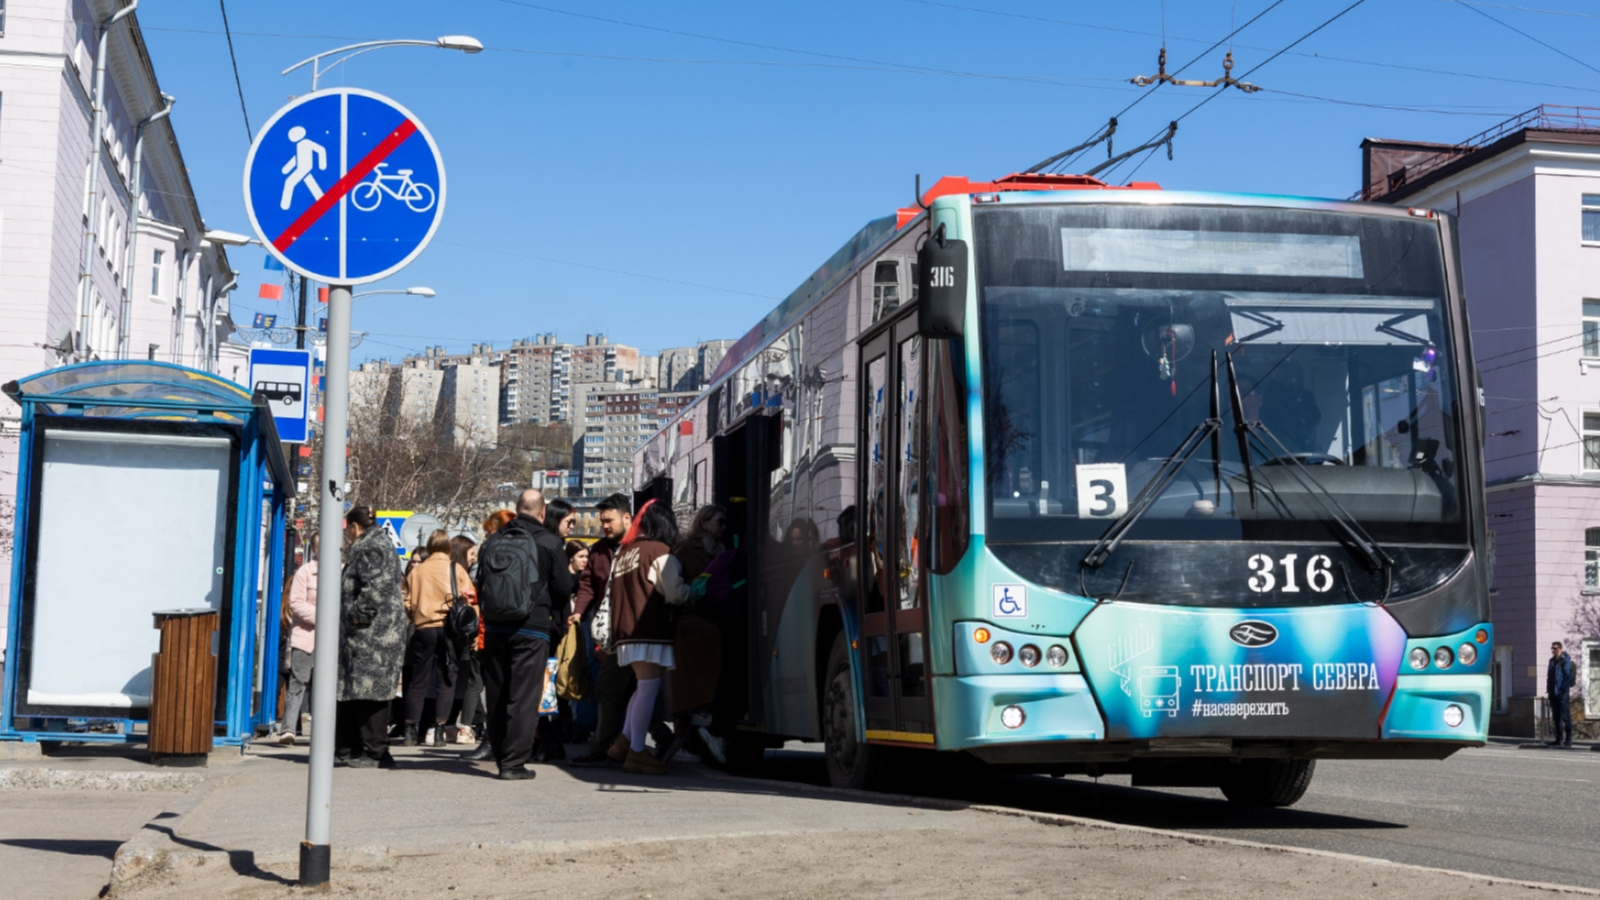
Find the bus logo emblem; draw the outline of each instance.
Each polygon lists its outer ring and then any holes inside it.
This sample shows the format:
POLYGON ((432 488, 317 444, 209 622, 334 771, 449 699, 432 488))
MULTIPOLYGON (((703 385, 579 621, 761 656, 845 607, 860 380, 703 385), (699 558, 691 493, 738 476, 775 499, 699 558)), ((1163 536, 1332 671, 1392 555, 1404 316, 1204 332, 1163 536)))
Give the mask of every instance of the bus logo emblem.
POLYGON ((1229 636, 1231 640, 1242 647, 1251 648, 1258 648, 1267 646, 1275 642, 1279 635, 1278 630, 1269 623, 1257 620, 1251 620, 1238 623, 1229 630, 1229 636))

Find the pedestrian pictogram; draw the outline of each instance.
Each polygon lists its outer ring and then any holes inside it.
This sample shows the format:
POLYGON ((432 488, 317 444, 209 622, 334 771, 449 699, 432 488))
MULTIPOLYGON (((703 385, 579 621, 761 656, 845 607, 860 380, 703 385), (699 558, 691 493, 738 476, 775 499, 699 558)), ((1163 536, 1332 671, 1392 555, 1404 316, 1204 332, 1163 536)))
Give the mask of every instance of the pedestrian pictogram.
POLYGON ((344 285, 367 283, 388 276, 409 263, 428 243, 441 220, 445 198, 445 173, 437 147, 418 119, 397 103, 378 94, 354 88, 336 88, 301 97, 284 107, 259 131, 247 158, 244 176, 245 202, 253 227, 270 254, 292 270, 313 280, 344 285))

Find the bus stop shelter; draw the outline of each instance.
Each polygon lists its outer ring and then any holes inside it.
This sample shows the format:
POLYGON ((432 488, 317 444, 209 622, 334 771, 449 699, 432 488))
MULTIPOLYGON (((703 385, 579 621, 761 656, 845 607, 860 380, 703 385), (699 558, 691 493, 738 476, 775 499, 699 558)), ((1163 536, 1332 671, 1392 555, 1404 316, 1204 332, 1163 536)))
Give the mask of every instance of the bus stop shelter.
POLYGON ((159 644, 153 612, 210 607, 221 615, 214 646, 216 656, 215 743, 239 745, 275 719, 286 506, 295 488, 268 406, 243 387, 206 372, 154 361, 102 361, 63 366, 0 386, 22 409, 3 691, 0 697, 0 740, 143 742, 149 713, 152 658, 159 644))

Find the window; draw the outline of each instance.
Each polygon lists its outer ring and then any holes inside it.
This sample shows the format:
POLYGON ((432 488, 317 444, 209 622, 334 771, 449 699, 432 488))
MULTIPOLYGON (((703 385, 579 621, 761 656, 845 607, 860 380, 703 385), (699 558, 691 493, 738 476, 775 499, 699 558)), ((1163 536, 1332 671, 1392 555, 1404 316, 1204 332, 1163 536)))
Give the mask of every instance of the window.
POLYGON ((1583 460, 1582 467, 1585 472, 1600 471, 1600 412, 1584 412, 1582 416, 1583 434, 1583 460))
POLYGON ((1583 194, 1582 199, 1582 241, 1600 243, 1600 194, 1583 194))
POLYGON ((1585 532, 1585 550, 1584 591, 1600 591, 1600 528, 1588 528, 1585 532))
POLYGON ((152 263, 151 288, 150 292, 153 297, 159 297, 161 293, 161 275, 164 258, 164 250, 153 250, 152 263))
POLYGON ((874 268, 872 322, 880 320, 882 316, 898 307, 900 302, 899 287, 899 263, 893 260, 884 260, 876 263, 874 268))

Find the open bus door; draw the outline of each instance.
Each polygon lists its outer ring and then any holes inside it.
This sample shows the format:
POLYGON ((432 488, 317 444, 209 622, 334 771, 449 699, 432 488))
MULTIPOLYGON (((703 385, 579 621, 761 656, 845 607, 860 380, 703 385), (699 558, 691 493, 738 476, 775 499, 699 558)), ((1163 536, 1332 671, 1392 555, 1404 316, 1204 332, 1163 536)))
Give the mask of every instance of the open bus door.
POLYGON ((636 514, 642 508, 647 501, 654 500, 665 505, 670 509, 672 502, 672 479, 664 474, 653 479, 642 488, 633 492, 632 507, 636 514))
POLYGON ((919 540, 924 531, 920 523, 924 444, 922 430, 923 338, 917 335, 915 316, 906 316, 865 343, 860 354, 859 447, 863 448, 858 479, 860 522, 857 532, 858 584, 862 618, 856 661, 863 678, 865 733, 867 740, 930 747, 934 742, 929 664, 926 561, 919 540))
POLYGON ((758 729, 764 718, 763 686, 758 662, 763 641, 759 592, 752 588, 764 562, 763 555, 770 542, 766 526, 769 505, 770 479, 781 444, 781 418, 756 414, 712 441, 713 469, 712 501, 727 511, 727 532, 730 541, 736 536, 741 552, 745 586, 739 589, 717 623, 722 632, 724 663, 717 690, 716 717, 719 723, 758 729))

